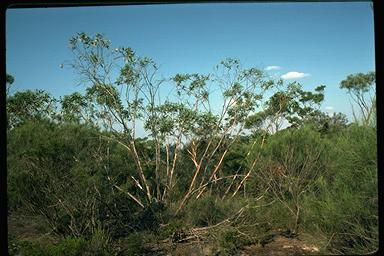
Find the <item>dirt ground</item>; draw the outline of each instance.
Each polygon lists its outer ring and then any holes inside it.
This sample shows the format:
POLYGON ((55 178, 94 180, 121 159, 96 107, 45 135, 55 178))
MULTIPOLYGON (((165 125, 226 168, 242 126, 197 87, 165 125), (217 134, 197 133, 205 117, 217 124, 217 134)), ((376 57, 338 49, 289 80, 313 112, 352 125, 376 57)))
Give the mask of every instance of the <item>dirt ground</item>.
MULTIPOLYGON (((279 235, 275 237, 263 246, 260 244, 253 244, 240 249, 232 253, 224 252, 212 244, 195 241, 191 241, 180 243, 172 243, 170 239, 165 240, 150 246, 151 255, 183 256, 187 255, 192 256, 230 255, 247 256, 255 255, 262 256, 280 256, 313 255, 320 254, 319 250, 316 246, 308 244, 297 238, 289 238, 279 235)), ((8 223, 8 231, 20 239, 48 239, 55 243, 55 237, 43 227, 45 226, 40 218, 28 216, 9 216, 8 223)))
POLYGON ((249 256, 253 255, 268 256, 287 256, 310 255, 314 255, 319 254, 319 249, 315 246, 307 244, 296 238, 288 238, 281 236, 277 236, 274 240, 263 246, 259 244, 252 245, 244 247, 233 253, 225 253, 219 249, 212 246, 212 245, 201 242, 178 243, 176 244, 167 243, 159 244, 155 250, 161 255, 174 256, 182 256, 186 255, 195 256, 227 255, 249 256))
POLYGON ((19 239, 27 240, 48 239, 56 242, 56 237, 52 233, 48 227, 46 223, 44 223, 43 219, 35 216, 31 216, 20 214, 9 215, 7 220, 8 224, 8 234, 11 234, 19 239))
POLYGON ((263 247, 260 245, 252 245, 244 248, 244 249, 240 255, 242 256, 255 255, 267 256, 268 255, 273 256, 298 255, 302 255, 315 254, 320 251, 316 246, 308 245, 301 241, 297 239, 293 239, 280 236, 278 236, 275 240, 267 244, 263 247))

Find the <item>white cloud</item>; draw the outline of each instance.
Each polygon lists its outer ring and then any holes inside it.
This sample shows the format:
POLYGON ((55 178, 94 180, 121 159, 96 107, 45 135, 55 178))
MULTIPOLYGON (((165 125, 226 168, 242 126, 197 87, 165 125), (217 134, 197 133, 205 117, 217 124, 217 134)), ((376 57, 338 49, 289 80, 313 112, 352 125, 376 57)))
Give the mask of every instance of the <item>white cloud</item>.
POLYGON ((280 78, 285 79, 296 79, 306 77, 311 75, 307 73, 295 72, 297 71, 292 71, 290 72, 289 72, 280 76, 282 77, 280 78))
POLYGON ((282 68, 279 66, 271 65, 273 66, 268 66, 264 69, 267 71, 275 70, 279 70, 282 68))

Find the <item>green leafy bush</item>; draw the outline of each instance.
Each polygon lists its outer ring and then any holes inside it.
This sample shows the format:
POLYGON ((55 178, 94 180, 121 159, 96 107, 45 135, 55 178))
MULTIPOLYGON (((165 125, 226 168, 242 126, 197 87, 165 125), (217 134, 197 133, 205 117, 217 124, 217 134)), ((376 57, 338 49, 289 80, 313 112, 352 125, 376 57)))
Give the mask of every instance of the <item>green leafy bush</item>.
POLYGON ((46 256, 72 256, 87 255, 91 255, 87 250, 87 242, 84 238, 66 237, 61 241, 57 244, 53 244, 46 241, 36 240, 12 240, 12 246, 9 250, 10 255, 17 255, 46 256))
POLYGON ((118 244, 121 249, 120 251, 121 255, 133 256, 146 255, 151 255, 151 251, 148 247, 148 244, 152 243, 155 241, 155 237, 152 233, 148 232, 135 232, 124 238, 120 238, 118 244))
POLYGON ((57 245, 51 248, 52 255, 62 255, 71 256, 84 255, 87 248, 87 241, 83 238, 69 237, 67 237, 63 240, 57 245))
POLYGON ((94 231, 91 237, 88 242, 87 247, 87 252, 91 255, 108 255, 108 250, 109 252, 110 248, 111 239, 109 234, 99 226, 94 231))
POLYGON ((330 146, 327 140, 321 137, 320 133, 306 126, 296 129, 287 129, 270 136, 263 147, 257 149, 252 153, 252 157, 258 159, 255 170, 255 175, 251 178, 258 181, 251 181, 251 186, 260 186, 257 189, 263 188, 269 198, 278 202, 268 208, 272 211, 265 216, 277 215, 272 221, 277 222, 282 221, 278 225, 284 225, 297 232, 301 222, 303 207, 303 197, 315 189, 315 181, 319 176, 327 174, 331 163, 329 153, 330 146), (282 217, 287 214, 291 215, 282 217))
POLYGON ((317 230, 327 235, 329 240, 328 248, 334 252, 340 252, 350 254, 363 254, 375 251, 378 247, 378 202, 377 179, 376 131, 369 127, 352 125, 346 130, 342 136, 334 140, 332 149, 332 174, 328 179, 325 177, 319 177, 316 182, 317 191, 313 191, 313 193, 306 196, 304 206, 304 224, 308 229, 317 230))
POLYGON ((229 216, 232 211, 224 205, 220 199, 210 195, 205 195, 204 197, 196 200, 191 201, 189 205, 186 210, 189 222, 195 226, 207 226, 215 224, 222 220, 226 217, 229 216))
POLYGON ((220 247, 224 255, 234 255, 237 250, 246 245, 250 244, 251 241, 238 232, 235 228, 231 227, 226 227, 220 230, 219 230, 217 238, 219 247, 220 247))
POLYGON ((180 231, 185 228, 186 228, 185 221, 184 219, 178 218, 179 219, 176 218, 172 219, 169 222, 159 229, 159 231, 158 235, 160 239, 164 239, 169 238, 175 233, 180 231))

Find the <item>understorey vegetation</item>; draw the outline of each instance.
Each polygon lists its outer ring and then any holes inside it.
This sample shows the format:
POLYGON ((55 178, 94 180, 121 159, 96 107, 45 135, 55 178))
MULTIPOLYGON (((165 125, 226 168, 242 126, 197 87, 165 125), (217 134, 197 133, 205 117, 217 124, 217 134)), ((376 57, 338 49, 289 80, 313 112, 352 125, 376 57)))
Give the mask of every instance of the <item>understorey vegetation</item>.
POLYGON ((247 246, 268 244, 277 235, 304 240, 318 248, 316 254, 366 254, 378 250, 378 200, 375 89, 375 72, 350 75, 339 84, 352 98, 355 119, 349 122, 343 113, 328 114, 320 111, 327 86, 321 85, 307 91, 298 83, 270 78, 261 69, 244 67, 238 59, 224 59, 208 74, 177 74, 170 78, 163 77, 157 64, 150 58, 138 56, 131 48, 114 48, 104 36, 79 33, 68 41, 74 58, 70 64, 84 90, 56 99, 43 90, 10 92, 15 78, 7 74, 7 186, 8 192, 9 254, 15 255, 165 255, 181 244, 193 243, 206 245, 205 255, 235 255, 247 246))

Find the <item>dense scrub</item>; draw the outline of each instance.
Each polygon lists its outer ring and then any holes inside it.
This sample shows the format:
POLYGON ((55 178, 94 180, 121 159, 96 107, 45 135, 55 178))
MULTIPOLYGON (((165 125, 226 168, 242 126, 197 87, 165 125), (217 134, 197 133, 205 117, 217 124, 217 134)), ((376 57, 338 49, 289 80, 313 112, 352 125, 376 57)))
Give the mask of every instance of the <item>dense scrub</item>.
MULTIPOLYGON (((8 134, 8 200, 9 214, 20 211, 43 216, 46 223, 58 236, 66 238, 57 244, 41 244, 35 241, 19 241, 9 251, 19 250, 29 255, 60 255, 63 250, 68 256, 95 250, 112 255, 116 249, 112 246, 124 240, 121 251, 142 253, 143 245, 141 235, 151 240, 173 238, 176 242, 189 228, 213 226, 228 219, 232 220, 213 230, 207 238, 227 250, 232 251, 247 244, 260 242, 266 235, 274 230, 294 230, 299 233, 306 233, 321 237, 320 244, 327 250, 338 253, 364 253, 378 248, 378 214, 376 132, 373 128, 355 125, 350 126, 337 135, 325 135, 306 127, 295 130, 284 130, 268 138, 264 148, 251 152, 250 159, 257 154, 261 156, 255 172, 246 184, 245 189, 235 196, 222 197, 226 191, 215 190, 204 195, 197 200, 191 200, 185 209, 175 219, 173 215, 177 202, 166 203, 162 202, 154 203, 143 209, 139 207, 123 192, 113 188, 113 183, 108 181, 108 176, 124 182, 125 172, 131 170, 131 163, 115 143, 108 144, 108 156, 104 142, 99 139, 100 131, 79 125, 58 125, 44 121, 23 124, 8 134), (246 205, 241 215, 235 215, 246 205)), ((123 188, 130 191, 136 189, 128 184, 123 188)), ((237 147, 249 147, 245 142, 237 147)), ((249 139, 248 144, 253 144, 254 139, 249 139)), ((243 162, 242 156, 236 161, 243 162)))

